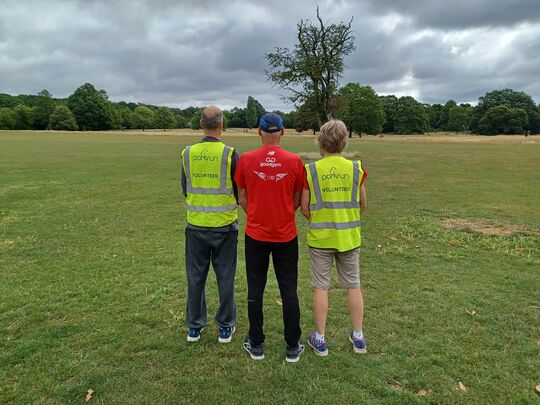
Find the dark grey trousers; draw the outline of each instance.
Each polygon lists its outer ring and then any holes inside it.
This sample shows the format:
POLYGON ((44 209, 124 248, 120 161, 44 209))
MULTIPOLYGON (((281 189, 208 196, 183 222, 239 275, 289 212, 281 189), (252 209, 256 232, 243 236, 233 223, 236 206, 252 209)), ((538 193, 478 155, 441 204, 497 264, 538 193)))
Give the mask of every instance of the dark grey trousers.
POLYGON ((188 288, 188 298, 186 306, 186 322, 188 327, 201 328, 207 325, 207 313, 205 291, 205 284, 211 262, 216 276, 220 304, 215 316, 216 323, 223 328, 236 325, 236 307, 234 293, 234 287, 237 259, 237 251, 238 231, 221 232, 186 229, 185 250, 186 254, 185 258, 188 288))

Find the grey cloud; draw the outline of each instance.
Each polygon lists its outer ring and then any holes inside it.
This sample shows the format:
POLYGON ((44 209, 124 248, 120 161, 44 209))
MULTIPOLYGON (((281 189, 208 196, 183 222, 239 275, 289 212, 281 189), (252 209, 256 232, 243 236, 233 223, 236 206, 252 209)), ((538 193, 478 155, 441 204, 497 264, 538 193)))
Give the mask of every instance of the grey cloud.
POLYGON ((422 0, 369 0, 370 10, 376 14, 382 14, 393 12, 412 18, 420 26, 425 26, 437 28, 447 28, 456 29, 472 27, 486 27, 509 26, 520 23, 540 21, 540 3, 536 0, 462 0, 444 1, 422 0))
MULTIPOLYGON (((186 107, 214 103, 226 108, 245 105, 247 95, 253 95, 268 109, 291 109, 279 98, 283 92, 266 81, 264 54, 279 46, 292 46, 295 40, 296 24, 301 18, 315 20, 316 1, 293 3, 289 0, 257 1, 144 0, 127 1, 21 1, 7 0, 0 15, 0 92, 33 94, 46 87, 56 96, 64 98, 85 81, 107 91, 111 99, 186 107)), ((529 92, 536 100, 540 99, 537 70, 540 62, 540 27, 537 1, 458 1, 453 3, 428 1, 341 1, 323 0, 319 2, 322 17, 333 22, 346 21, 353 15, 357 50, 346 59, 347 69, 341 82, 354 81, 370 85, 380 92, 418 95, 424 102, 444 102, 451 97, 459 101, 474 101, 486 91, 501 87, 511 87, 529 92), (500 51, 490 53, 485 44, 499 45, 500 51)))

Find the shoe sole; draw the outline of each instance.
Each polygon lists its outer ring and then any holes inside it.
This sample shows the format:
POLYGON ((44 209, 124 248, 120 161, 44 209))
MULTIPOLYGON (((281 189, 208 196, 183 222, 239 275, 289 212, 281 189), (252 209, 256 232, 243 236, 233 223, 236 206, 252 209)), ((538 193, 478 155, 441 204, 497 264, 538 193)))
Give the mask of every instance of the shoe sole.
POLYGON ((353 349, 355 353, 365 353, 367 352, 367 348, 363 349, 358 349, 354 344, 354 342, 351 336, 349 336, 349 340, 353 345, 353 349))
POLYGON ((243 345, 243 347, 253 360, 263 360, 264 358, 264 354, 260 356, 257 356, 251 353, 245 345, 243 345))
POLYGON ((324 352, 319 350, 311 344, 311 343, 308 339, 308 345, 312 348, 316 355, 323 357, 328 355, 328 350, 324 351, 324 352))
POLYGON ((234 326, 231 332, 231 335, 227 338, 223 338, 219 337, 218 340, 219 343, 227 343, 231 342, 232 338, 233 335, 235 331, 235 327, 234 326))
POLYGON ((300 355, 304 352, 305 348, 305 346, 298 354, 298 356, 293 358, 290 358, 286 356, 285 360, 289 363, 295 363, 299 361, 300 357, 300 355))

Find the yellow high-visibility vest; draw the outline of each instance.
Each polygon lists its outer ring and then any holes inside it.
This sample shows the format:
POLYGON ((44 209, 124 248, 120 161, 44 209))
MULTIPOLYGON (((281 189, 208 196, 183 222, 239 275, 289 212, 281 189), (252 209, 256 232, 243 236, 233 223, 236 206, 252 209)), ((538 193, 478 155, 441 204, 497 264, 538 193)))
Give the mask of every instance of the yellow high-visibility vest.
POLYGON ((309 247, 322 248, 333 248, 343 252, 359 247, 361 243, 360 198, 360 182, 363 176, 361 161, 351 161, 340 156, 327 156, 319 161, 306 165, 307 178, 310 189, 310 208, 311 216, 308 228, 307 240, 309 247))
POLYGON ((187 222, 192 225, 210 227, 219 227, 228 225, 237 220, 237 203, 233 191, 231 176, 231 162, 234 149, 219 142, 202 142, 185 148, 182 152, 182 162, 187 181, 187 196, 186 200, 187 216, 187 222))

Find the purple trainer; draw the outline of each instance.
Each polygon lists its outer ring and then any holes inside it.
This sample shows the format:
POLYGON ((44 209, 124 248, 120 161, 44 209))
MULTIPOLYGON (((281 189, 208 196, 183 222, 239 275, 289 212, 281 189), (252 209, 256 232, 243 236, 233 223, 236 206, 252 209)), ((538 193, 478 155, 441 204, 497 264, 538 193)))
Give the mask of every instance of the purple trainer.
POLYGON ((324 339, 320 340, 316 339, 316 333, 312 332, 309 337, 308 341, 308 345, 313 349, 316 355, 321 356, 327 356, 328 352, 327 345, 324 339))
POLYGON ((367 348, 364 334, 361 339, 356 339, 352 330, 349 336, 349 337, 350 342, 353 344, 353 348, 356 353, 365 353, 367 352, 367 348))

